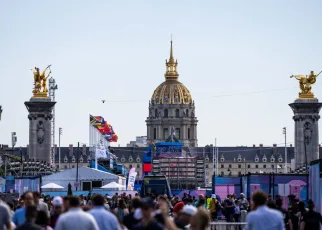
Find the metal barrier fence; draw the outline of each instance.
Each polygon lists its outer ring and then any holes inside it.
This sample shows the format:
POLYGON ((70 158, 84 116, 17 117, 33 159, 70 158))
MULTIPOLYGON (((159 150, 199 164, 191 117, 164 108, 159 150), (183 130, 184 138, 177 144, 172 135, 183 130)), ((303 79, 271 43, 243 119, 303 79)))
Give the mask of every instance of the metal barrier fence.
POLYGON ((220 222, 211 222, 209 228, 211 230, 244 230, 246 226, 246 223, 236 223, 220 222))

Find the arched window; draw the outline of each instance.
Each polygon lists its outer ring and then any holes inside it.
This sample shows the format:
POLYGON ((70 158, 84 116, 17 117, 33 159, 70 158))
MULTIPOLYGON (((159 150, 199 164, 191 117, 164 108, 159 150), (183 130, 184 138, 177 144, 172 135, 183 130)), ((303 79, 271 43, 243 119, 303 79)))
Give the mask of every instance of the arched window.
POLYGON ((190 110, 186 109, 186 117, 189 117, 189 111, 190 110))
POLYGON ((164 117, 167 118, 168 116, 168 109, 165 109, 164 112, 164 117))
POLYGON ((155 109, 155 117, 158 117, 158 111, 159 110, 155 109))
POLYGON ((176 118, 179 118, 179 109, 177 109, 176 108, 175 113, 176 118))

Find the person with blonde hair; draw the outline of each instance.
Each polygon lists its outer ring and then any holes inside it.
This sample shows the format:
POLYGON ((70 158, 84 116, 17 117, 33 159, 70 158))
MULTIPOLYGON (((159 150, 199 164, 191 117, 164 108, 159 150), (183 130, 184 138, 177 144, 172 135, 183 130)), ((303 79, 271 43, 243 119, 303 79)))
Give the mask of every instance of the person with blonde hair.
POLYGON ((208 228, 210 217, 209 212, 205 209, 198 209, 197 213, 193 216, 192 216, 191 220, 190 225, 191 230, 206 230, 208 228))

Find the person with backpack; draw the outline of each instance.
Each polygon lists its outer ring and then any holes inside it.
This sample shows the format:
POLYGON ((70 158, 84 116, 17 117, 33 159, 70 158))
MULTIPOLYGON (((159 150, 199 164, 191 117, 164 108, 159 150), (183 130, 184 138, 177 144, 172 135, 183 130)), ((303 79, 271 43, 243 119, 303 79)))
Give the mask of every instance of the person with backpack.
POLYGON ((214 194, 211 195, 211 200, 209 204, 209 208, 211 215, 211 217, 213 221, 217 221, 217 217, 220 206, 219 202, 216 198, 216 195, 214 194))

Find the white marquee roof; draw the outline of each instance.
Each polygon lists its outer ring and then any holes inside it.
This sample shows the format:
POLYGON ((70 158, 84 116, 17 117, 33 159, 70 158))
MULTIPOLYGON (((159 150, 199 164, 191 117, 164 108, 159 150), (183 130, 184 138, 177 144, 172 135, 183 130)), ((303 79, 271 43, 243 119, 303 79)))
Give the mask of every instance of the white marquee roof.
MULTIPOLYGON (((120 177, 114 174, 102 171, 87 167, 79 167, 78 170, 78 179, 79 181, 84 180, 112 180, 112 179, 116 180, 120 177)), ((51 181, 64 180, 75 181, 76 175, 76 168, 71 168, 73 169, 67 169, 67 170, 43 177, 43 181, 51 181)))

